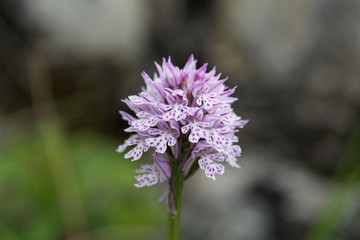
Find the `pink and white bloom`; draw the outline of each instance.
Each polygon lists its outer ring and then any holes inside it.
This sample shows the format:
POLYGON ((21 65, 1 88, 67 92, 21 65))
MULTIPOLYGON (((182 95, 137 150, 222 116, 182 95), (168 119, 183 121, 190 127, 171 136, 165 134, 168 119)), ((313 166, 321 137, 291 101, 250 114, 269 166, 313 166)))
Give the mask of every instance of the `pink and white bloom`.
POLYGON ((125 158, 130 158, 134 161, 140 159, 143 153, 154 147, 154 165, 144 165, 136 171, 142 175, 135 176, 138 181, 135 185, 137 187, 150 186, 159 182, 169 182, 173 171, 172 166, 181 166, 180 171, 184 171, 186 175, 194 166, 204 170, 205 176, 215 180, 216 175, 223 175, 225 171, 223 163, 227 162, 231 167, 239 167, 237 160, 241 153, 241 148, 236 144, 238 140, 234 134, 247 124, 249 120, 244 120, 239 116, 235 114, 230 105, 238 99, 230 96, 236 88, 229 89, 223 84, 228 78, 220 79, 221 74, 216 74, 215 68, 208 72, 206 63, 197 70, 195 58, 191 55, 183 69, 174 66, 169 58, 168 60, 163 59, 162 67, 155 62, 158 71, 152 79, 144 72, 142 74, 145 84, 140 94, 131 96, 123 100, 135 114, 134 116, 124 112, 119 111, 125 121, 131 126, 124 131, 133 133, 131 137, 118 147, 117 151, 122 152, 129 147, 129 151, 125 154, 125 158))

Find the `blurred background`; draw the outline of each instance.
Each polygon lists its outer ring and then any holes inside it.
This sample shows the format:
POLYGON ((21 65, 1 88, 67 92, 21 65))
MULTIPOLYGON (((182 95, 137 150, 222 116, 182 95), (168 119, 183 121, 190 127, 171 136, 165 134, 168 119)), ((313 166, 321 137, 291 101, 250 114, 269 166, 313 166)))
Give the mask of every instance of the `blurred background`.
POLYGON ((238 86, 234 95, 240 99, 233 104, 237 114, 252 121, 238 134, 243 153, 240 162, 241 170, 226 167, 226 175, 218 177, 215 183, 200 172, 187 182, 185 189, 180 239, 268 240, 329 239, 356 240, 360 239, 360 34, 360 2, 356 0, 225 0, 221 1, 209 0, 61 0, 0 0, 0 240, 94 239, 164 239, 166 224, 166 204, 157 202, 163 186, 138 189, 133 187, 135 170, 142 163, 152 161, 149 155, 136 162, 130 162, 114 151, 127 136, 123 131, 127 125, 118 114, 118 109, 129 111, 120 100, 131 94, 137 94, 144 83, 139 74, 144 70, 151 76, 155 70, 154 61, 161 62, 162 57, 171 56, 175 65, 182 67, 192 52, 198 60, 198 66, 206 62, 229 78, 227 86, 238 86))

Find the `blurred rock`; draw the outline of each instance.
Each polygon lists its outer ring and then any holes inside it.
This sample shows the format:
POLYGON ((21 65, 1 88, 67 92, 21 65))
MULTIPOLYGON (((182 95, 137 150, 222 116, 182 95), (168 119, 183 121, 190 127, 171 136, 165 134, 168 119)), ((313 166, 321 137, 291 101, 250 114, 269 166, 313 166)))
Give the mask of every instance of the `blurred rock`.
POLYGON ((243 161, 241 170, 226 168, 225 176, 218 176, 215 182, 211 181, 205 177, 202 171, 187 183, 183 211, 184 238, 191 240, 200 239, 239 239, 266 240, 291 239, 303 239, 309 227, 309 222, 312 222, 329 198, 332 186, 326 179, 319 177, 302 164, 290 159, 284 159, 274 152, 258 149, 260 151, 248 153, 243 157, 247 161, 243 161))
POLYGON ((124 1, 108 0, 94 1, 80 0, 76 1, 66 0, 60 1, 34 0, 32 1, 24 1, 25 17, 29 26, 40 29, 43 33, 43 40, 48 44, 51 51, 56 56, 66 57, 70 55, 74 57, 89 58, 107 57, 110 56, 123 61, 138 61, 145 52, 145 43, 147 39, 149 26, 149 18, 148 3, 143 0, 132 0, 124 1))
MULTIPOLYGON (((223 4, 219 4, 221 11, 222 22, 225 28, 240 42, 244 42, 252 53, 256 55, 256 60, 263 70, 271 74, 282 75, 289 73, 311 49, 318 36, 318 28, 320 27, 316 19, 319 8, 320 0, 313 1, 309 0, 298 0, 289 2, 285 0, 272 0, 268 1, 254 0, 236 1, 228 0, 223 4)), ((277 78, 277 80, 282 80, 286 81, 286 79, 277 78)), ((286 82, 281 83, 286 85, 286 82)))

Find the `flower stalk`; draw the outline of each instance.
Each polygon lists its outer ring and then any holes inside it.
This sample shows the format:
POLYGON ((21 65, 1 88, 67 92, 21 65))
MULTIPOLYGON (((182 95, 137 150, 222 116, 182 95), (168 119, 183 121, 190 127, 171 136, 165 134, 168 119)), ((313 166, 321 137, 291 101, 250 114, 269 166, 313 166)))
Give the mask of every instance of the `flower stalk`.
POLYGON ((169 209, 168 219, 167 240, 178 240, 180 222, 181 214, 182 201, 183 197, 184 177, 184 172, 177 168, 175 168, 173 172, 172 178, 170 181, 170 190, 174 195, 174 203, 175 211, 169 209))

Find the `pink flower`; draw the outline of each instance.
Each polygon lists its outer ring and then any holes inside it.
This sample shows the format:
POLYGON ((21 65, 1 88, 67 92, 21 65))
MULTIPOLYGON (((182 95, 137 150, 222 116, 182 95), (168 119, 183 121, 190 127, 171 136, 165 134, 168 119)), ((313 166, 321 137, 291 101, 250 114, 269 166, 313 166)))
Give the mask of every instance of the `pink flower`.
POLYGON ((162 66, 155 62, 158 71, 152 79, 143 71, 142 75, 146 85, 140 94, 131 96, 123 100, 134 112, 136 117, 122 111, 120 113, 130 126, 126 131, 134 134, 118 147, 117 151, 122 152, 128 147, 133 147, 125 154, 125 158, 132 158, 132 161, 137 160, 150 148, 154 148, 154 165, 143 165, 137 172, 142 174, 135 177, 139 181, 135 186, 139 187, 150 186, 159 182, 168 182, 171 177, 173 163, 177 162, 176 166, 181 166, 180 171, 187 173, 194 163, 204 170, 206 176, 215 180, 215 176, 224 174, 224 161, 233 167, 239 167, 237 160, 241 153, 241 148, 235 144, 238 140, 234 134, 247 124, 249 120, 243 120, 233 112, 231 104, 238 99, 230 96, 236 88, 229 89, 223 84, 228 78, 220 79, 220 74, 216 74, 215 68, 207 73, 207 64, 196 70, 196 61, 192 54, 183 69, 174 66, 169 58, 166 62, 164 58, 162 66))

